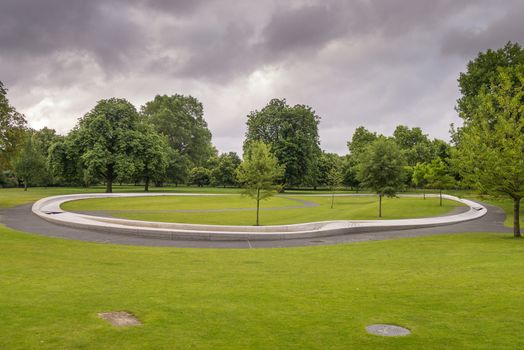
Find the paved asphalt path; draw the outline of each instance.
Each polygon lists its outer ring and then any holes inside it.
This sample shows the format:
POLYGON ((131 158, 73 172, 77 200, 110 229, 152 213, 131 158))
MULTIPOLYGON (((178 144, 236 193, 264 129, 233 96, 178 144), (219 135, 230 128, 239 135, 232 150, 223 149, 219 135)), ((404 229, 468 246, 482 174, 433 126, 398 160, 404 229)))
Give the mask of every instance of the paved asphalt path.
POLYGON ((0 210, 0 222, 13 229, 55 237, 92 242, 131 245, 200 248, 268 248, 325 245, 375 240, 382 240, 453 233, 476 232, 495 232, 508 233, 513 231, 504 226, 505 214, 501 208, 481 203, 488 209, 488 213, 482 218, 466 222, 450 225, 420 229, 381 231, 376 232, 356 233, 326 237, 306 239, 276 240, 266 241, 209 241, 187 240, 170 240, 146 238, 65 227, 48 222, 33 214, 31 210, 32 204, 24 205, 6 209, 0 210))

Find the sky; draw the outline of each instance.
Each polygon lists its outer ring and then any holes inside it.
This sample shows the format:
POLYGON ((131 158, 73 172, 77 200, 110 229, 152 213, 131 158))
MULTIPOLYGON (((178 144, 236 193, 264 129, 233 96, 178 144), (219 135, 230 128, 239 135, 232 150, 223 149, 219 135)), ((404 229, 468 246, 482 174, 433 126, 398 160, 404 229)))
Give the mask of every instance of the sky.
POLYGON ((158 94, 181 94, 194 96, 204 104, 204 116, 213 135, 213 142, 220 152, 235 151, 241 153, 247 115, 250 111, 262 109, 272 98, 286 98, 290 105, 303 104, 311 106, 321 118, 319 129, 322 148, 329 152, 348 153, 346 144, 358 125, 389 136, 398 124, 420 127, 433 138, 449 139, 449 125, 461 123, 454 108, 460 94, 457 83, 458 74, 466 70, 467 63, 481 51, 500 48, 510 41, 524 44, 524 0, 458 0, 279 0, 171 0, 0 0, 0 79, 9 90, 8 97, 12 105, 26 116, 31 127, 38 129, 47 126, 65 135, 99 100, 113 97, 126 98, 138 108, 158 94))

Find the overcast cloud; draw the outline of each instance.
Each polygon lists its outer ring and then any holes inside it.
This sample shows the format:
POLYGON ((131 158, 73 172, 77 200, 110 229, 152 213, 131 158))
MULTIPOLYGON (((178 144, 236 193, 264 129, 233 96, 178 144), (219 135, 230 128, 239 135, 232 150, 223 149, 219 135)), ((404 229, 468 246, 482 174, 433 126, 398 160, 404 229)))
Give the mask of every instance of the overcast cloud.
POLYGON ((477 52, 502 47, 508 40, 524 44, 524 2, 520 0, 493 1, 471 0, 410 0, 312 1, 144 0, 0 0, 0 79, 9 89, 9 99, 16 108, 25 114, 33 128, 50 127, 64 134, 102 98, 124 97, 139 107, 157 94, 190 94, 204 103, 206 119, 213 134, 213 141, 219 150, 240 152, 245 130, 246 115, 252 110, 261 108, 272 98, 286 98, 290 104, 309 104, 322 119, 320 126, 321 145, 326 151, 347 153, 346 143, 356 127, 363 125, 375 131, 390 135, 396 125, 419 126, 432 137, 448 139, 449 123, 461 123, 453 108, 459 95, 456 79, 477 52))

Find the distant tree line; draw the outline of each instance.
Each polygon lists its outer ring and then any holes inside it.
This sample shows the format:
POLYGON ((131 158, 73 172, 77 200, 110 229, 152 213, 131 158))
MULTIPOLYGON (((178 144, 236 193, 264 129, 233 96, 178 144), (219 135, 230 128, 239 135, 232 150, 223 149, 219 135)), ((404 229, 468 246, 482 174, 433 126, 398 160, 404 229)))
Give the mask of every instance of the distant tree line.
POLYGON ((152 182, 155 186, 187 184, 198 186, 251 186, 249 193, 257 198, 267 197, 268 183, 280 191, 297 187, 326 188, 333 193, 340 185, 355 191, 372 189, 381 199, 409 187, 424 189, 474 188, 483 193, 508 196, 514 201, 515 237, 520 235, 519 212, 521 199, 524 195, 524 51, 519 44, 509 42, 502 49, 485 51, 468 63, 466 71, 460 74, 458 81, 461 93, 456 108, 464 123, 460 128, 451 125, 451 144, 439 139, 430 139, 420 127, 397 126, 391 136, 380 135, 360 125, 347 142, 348 153, 343 156, 321 150, 318 128, 321 119, 310 106, 299 104, 292 106, 284 99, 274 99, 261 109, 248 113, 243 160, 234 152, 219 154, 212 143, 212 136, 205 121, 202 103, 192 96, 174 95, 158 95, 138 110, 125 99, 112 98, 100 101, 78 121, 77 125, 65 136, 59 135, 52 129, 33 130, 28 128, 26 120, 8 101, 6 88, 0 81, 0 187, 27 187, 37 185, 104 185, 109 193, 114 183, 141 184, 147 192, 152 182), (256 179, 257 169, 267 169, 270 162, 275 170, 256 179), (265 165, 257 162, 256 154, 268 161, 265 165))

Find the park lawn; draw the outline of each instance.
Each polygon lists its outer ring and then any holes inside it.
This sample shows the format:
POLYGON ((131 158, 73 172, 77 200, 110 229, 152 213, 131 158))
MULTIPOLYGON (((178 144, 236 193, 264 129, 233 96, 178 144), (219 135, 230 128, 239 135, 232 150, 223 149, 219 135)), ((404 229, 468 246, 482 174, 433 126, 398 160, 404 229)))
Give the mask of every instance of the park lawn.
MULTIPOLYGON (((75 211, 105 211, 112 216, 120 218, 151 221, 225 225, 253 225, 255 221, 255 209, 256 202, 250 198, 238 195, 194 197, 119 198, 91 199, 68 202, 62 206, 64 210, 75 211), (229 210, 225 212, 174 212, 174 210, 212 210, 241 208, 250 208, 254 210, 229 210)), ((293 224, 298 223, 331 220, 371 220, 378 219, 378 198, 374 196, 350 197, 336 197, 334 208, 331 208, 331 196, 302 196, 274 197, 261 202, 260 220, 263 225, 293 224), (294 209, 276 210, 264 210, 268 208, 302 205, 291 199, 298 199, 316 203, 320 206, 294 209)), ((443 207, 439 206, 438 198, 384 198, 383 203, 383 219, 394 219, 428 217, 446 214, 463 204, 450 200, 443 200, 443 207)))
POLYGON ((0 316, 0 349, 324 349, 516 349, 524 347, 520 330, 524 325, 522 314, 524 307, 524 240, 514 239, 505 234, 462 234, 301 248, 238 250, 232 249, 196 249, 141 247, 89 243, 51 238, 17 232, 0 226, 0 316), (130 311, 144 323, 140 326, 118 329, 97 318, 98 311, 130 311), (385 338, 366 334, 365 326, 373 323, 391 323, 408 327, 414 334, 401 338, 385 338))

